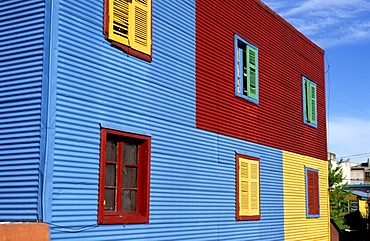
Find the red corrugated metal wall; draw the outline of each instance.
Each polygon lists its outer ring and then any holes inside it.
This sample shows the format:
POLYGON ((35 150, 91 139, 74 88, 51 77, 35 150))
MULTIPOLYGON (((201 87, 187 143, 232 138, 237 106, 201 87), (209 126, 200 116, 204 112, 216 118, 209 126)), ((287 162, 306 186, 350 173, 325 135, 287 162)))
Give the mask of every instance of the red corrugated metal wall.
POLYGON ((326 160, 326 128, 325 103, 324 52, 261 2, 257 0, 235 0, 231 1, 215 0, 211 4, 207 1, 197 1, 196 6, 196 120, 198 128, 281 149, 304 155, 326 160), (235 96, 234 87, 234 32, 259 48, 259 104, 256 105, 235 96), (302 75, 306 76, 317 84, 318 127, 314 128, 303 123, 302 75))

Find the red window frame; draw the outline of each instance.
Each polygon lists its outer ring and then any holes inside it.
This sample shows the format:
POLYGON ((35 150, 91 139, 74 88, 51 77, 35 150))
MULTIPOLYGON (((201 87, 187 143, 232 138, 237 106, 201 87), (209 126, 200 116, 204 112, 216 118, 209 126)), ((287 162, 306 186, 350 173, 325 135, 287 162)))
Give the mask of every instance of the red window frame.
POLYGON ((99 192, 98 201, 98 222, 101 224, 118 224, 141 223, 149 223, 149 207, 150 185, 150 157, 151 137, 119 131, 102 128, 101 131, 100 156, 99 192), (131 188, 124 188, 122 184, 123 176, 123 166, 129 166, 129 164, 123 164, 124 146, 125 143, 134 143, 137 147, 137 166, 137 179, 137 187, 132 189, 137 190, 136 199, 136 211, 124 212, 122 209, 122 191, 131 188), (106 164, 111 162, 106 160, 107 140, 108 135, 113 136, 116 141, 117 139, 117 158, 116 179, 114 211, 109 211, 105 210, 105 200, 104 196, 105 192, 105 182, 106 164))
POLYGON ((315 218, 320 217, 320 204, 319 185, 319 174, 318 170, 313 169, 309 168, 306 168, 306 201, 307 217, 311 218, 315 218))

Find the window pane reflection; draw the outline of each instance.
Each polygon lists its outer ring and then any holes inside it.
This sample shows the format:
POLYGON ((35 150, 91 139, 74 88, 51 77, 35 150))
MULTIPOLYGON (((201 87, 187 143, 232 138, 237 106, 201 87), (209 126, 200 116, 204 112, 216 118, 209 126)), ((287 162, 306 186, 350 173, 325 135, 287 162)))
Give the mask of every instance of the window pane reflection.
POLYGON ((116 165, 114 164, 106 164, 105 181, 105 186, 116 186, 116 165))
MULTIPOLYGON (((117 162, 117 156, 116 158, 117 152, 117 142, 113 140, 107 140, 106 151, 106 160, 109 161, 113 162, 117 162)), ((108 137, 109 139, 109 136, 108 137)))
POLYGON ((125 143, 124 146, 124 163, 125 165, 130 164, 137 164, 137 145, 133 144, 125 143))
POLYGON ((104 200, 105 205, 104 210, 107 211, 115 211, 115 189, 105 189, 104 200))
POLYGON ((123 183, 122 181, 123 188, 136 188, 137 186, 137 167, 131 167, 125 166, 123 172, 123 183))
POLYGON ((136 190, 123 190, 122 195, 122 211, 125 212, 129 212, 136 211, 136 190))

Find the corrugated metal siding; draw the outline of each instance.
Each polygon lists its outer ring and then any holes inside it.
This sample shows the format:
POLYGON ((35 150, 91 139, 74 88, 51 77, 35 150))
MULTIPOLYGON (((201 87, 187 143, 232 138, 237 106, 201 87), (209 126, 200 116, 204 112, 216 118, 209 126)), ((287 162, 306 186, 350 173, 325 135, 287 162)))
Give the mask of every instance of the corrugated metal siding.
POLYGON ((39 176, 40 152, 41 104, 41 94, 43 66, 43 52, 45 5, 43 0, 31 0, 27 1, 0 1, 0 8, 0 221, 14 221, 37 220, 39 176))
POLYGON ((57 65, 56 116, 52 206, 51 213, 51 235, 53 240, 198 240, 258 240, 264 238, 268 240, 283 240, 282 156, 281 151, 197 129, 195 125, 195 1, 153 0, 153 62, 148 63, 123 53, 110 45, 102 35, 103 2, 94 0, 85 1, 59 0, 57 65), (97 225, 97 198, 98 188, 100 125, 117 129, 148 133, 152 136, 151 180, 150 207, 150 223, 142 225, 97 225), (254 222, 235 222, 235 152, 259 156, 261 160, 261 220, 254 222))
POLYGON ((214 132, 289 151, 321 159, 326 159, 326 128, 324 68, 323 51, 314 45, 280 17, 263 7, 260 2, 256 0, 244 1, 240 0, 228 1, 216 0, 211 3, 207 1, 197 1, 196 6, 196 64, 197 68, 196 75, 196 93, 197 127, 214 132), (234 37, 235 33, 259 48, 259 104, 256 105, 235 96, 234 81, 234 37), (318 117, 318 128, 313 128, 303 123, 302 105, 302 74, 317 83, 318 117))
POLYGON ((283 151, 283 158, 284 182, 284 216, 285 236, 286 240, 298 241, 305 240, 310 240, 314 241, 318 240, 322 241, 329 240, 330 225, 330 221, 328 197, 328 169, 327 162, 309 157, 283 151), (305 167, 312 168, 319 171, 320 212, 320 218, 306 218, 305 167))

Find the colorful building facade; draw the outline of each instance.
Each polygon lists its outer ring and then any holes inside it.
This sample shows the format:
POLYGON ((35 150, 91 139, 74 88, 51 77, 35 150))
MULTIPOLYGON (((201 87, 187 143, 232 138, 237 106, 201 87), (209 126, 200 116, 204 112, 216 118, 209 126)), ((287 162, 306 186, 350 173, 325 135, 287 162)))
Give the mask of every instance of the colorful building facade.
POLYGON ((0 220, 10 222, 38 222, 48 225, 51 240, 303 240, 329 240, 329 217, 327 187, 324 52, 259 0, 213 1, 102 0, 98 1, 33 0, 20 2, 1 2, 1 71, 0 153, 1 163, 0 220))

